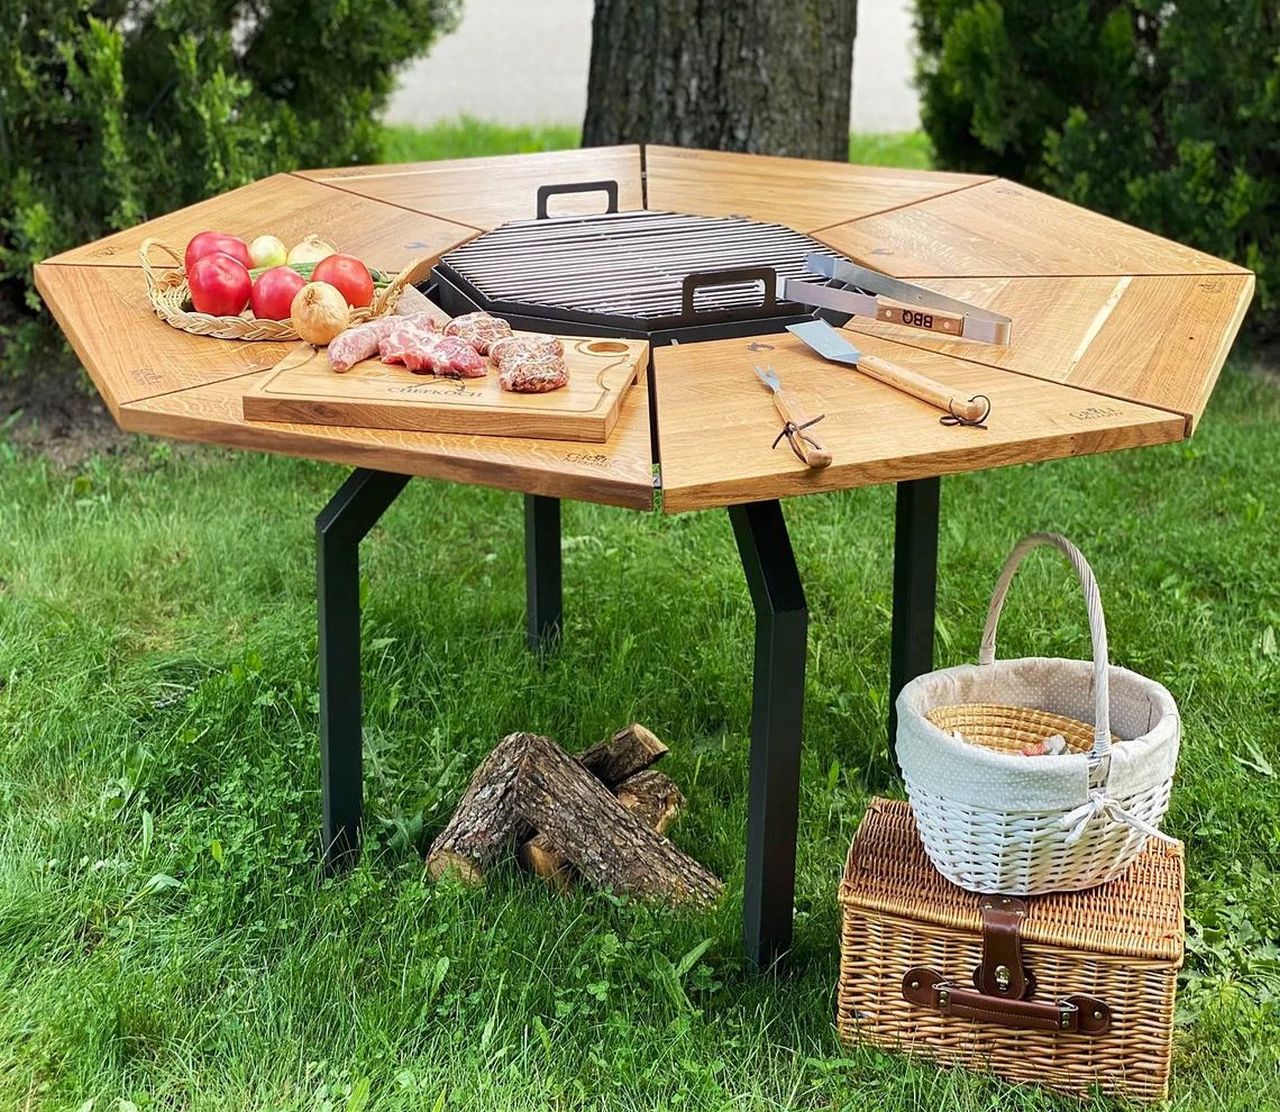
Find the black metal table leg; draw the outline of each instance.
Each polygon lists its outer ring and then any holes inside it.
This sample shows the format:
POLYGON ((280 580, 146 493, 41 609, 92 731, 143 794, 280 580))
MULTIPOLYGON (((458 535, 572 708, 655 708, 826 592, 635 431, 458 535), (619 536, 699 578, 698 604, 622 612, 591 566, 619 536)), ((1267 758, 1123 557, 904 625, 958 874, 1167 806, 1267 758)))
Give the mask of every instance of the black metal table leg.
POLYGON ((316 518, 318 636, 324 865, 329 872, 350 868, 358 859, 363 796, 360 626, 359 543, 408 482, 408 476, 358 469, 351 475, 316 518))
POLYGON ((560 636, 562 620, 562 582, 560 501, 556 498, 537 495, 525 495, 525 539, 527 626, 529 647, 536 652, 542 652, 553 646, 560 636))
POLYGON ((750 759, 744 911, 744 940, 748 959, 764 967, 790 948, 792 931, 808 610, 781 507, 776 500, 731 507, 730 516, 756 615, 755 655, 750 759))
POLYGON ((898 482, 896 500, 894 573, 888 728, 889 748, 894 767, 898 768, 896 752, 896 699, 905 683, 933 668, 940 478, 898 482))

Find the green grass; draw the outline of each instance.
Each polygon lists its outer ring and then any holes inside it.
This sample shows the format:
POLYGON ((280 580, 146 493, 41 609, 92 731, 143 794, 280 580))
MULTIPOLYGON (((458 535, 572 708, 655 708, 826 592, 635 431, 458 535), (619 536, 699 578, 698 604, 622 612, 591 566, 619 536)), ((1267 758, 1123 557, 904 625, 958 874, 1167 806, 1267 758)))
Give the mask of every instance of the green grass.
MULTIPOLYGON (((579 144, 580 130, 573 126, 511 127, 466 117, 423 128, 393 124, 384 128, 383 161, 392 163, 572 148, 579 144)), ((862 164, 928 169, 933 156, 928 137, 921 131, 884 134, 851 134, 849 161, 862 164)))
MULTIPOLYGON (((879 488, 793 501, 786 507, 812 611, 795 952, 787 972, 749 975, 738 954, 753 619, 725 514, 666 517, 573 504, 564 507, 566 626, 563 648, 541 670, 523 649, 522 513, 518 496, 427 481, 412 483, 363 546, 370 851, 356 873, 338 882, 319 877, 312 518, 345 474, 334 466, 141 441, 74 474, 0 443, 0 1109, 189 1109, 856 1109, 1070 1110, 1079 1104, 836 1042, 832 1024, 837 945, 836 881, 868 796, 894 791, 883 736, 891 579, 892 491, 879 488), (482 892, 425 880, 419 851, 444 821, 476 762, 504 732, 527 727, 579 746, 634 718, 652 725, 673 747, 666 765, 691 799, 674 838, 729 881, 725 905, 705 917, 650 909, 584 890, 562 900, 507 868, 482 892), (705 945, 683 977, 674 970, 705 945)), ((1105 594, 1115 660, 1164 681, 1181 701, 1186 736, 1168 829, 1188 842, 1190 952, 1180 1003, 1174 1108, 1255 1110, 1280 1106, 1280 889, 1280 738, 1280 510, 1275 486, 1280 390, 1240 368, 1229 368, 1192 443, 947 479, 941 540, 938 656, 945 665, 972 659, 989 588, 1008 546, 1025 531, 1051 526, 1075 538, 1092 558, 1105 594)), ((1063 567, 1044 559, 1019 578, 1001 632, 1004 653, 1087 653, 1083 609, 1063 567)))
POLYGON ((405 125, 389 125, 383 128, 383 161, 392 163, 574 148, 579 145, 580 129, 574 126, 511 127, 466 117, 422 128, 405 125))

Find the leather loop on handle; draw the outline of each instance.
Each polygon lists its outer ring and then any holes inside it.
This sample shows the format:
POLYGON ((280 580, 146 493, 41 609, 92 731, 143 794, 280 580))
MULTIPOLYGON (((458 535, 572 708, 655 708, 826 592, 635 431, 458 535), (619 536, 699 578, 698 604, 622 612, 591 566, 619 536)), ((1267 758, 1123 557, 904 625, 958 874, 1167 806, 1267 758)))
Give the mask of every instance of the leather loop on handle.
POLYGON ((1104 1001, 1082 994, 1075 994, 1055 1003, 1001 999, 950 983, 933 969, 917 967, 907 971, 902 982, 902 997, 910 1003, 950 1016, 1019 1029, 1050 1031, 1064 1034, 1101 1035, 1110 1029, 1111 1013, 1104 1001))
MULTIPOLYGON (((777 275, 775 269, 768 267, 736 268, 689 273, 684 278, 682 284, 682 313, 686 318, 696 315, 695 293, 698 289, 756 282, 763 283, 763 293, 760 307, 769 312, 776 308, 777 275)), ((749 309, 753 314, 755 309, 749 309)))
POLYGON ((1065 554, 1075 570, 1085 597, 1093 650, 1095 712, 1094 743, 1091 756, 1100 760, 1110 754, 1111 736, 1109 709, 1109 659, 1106 626, 1100 594, 1092 569, 1080 551, 1066 537, 1051 533, 1033 533, 1019 541, 1008 558, 999 576, 991 601, 982 637, 978 660, 979 665, 991 665, 995 659, 997 631, 1002 608, 1013 577, 1026 555, 1040 546, 1056 547, 1065 554))
MULTIPOLYGON (((803 428, 811 419, 781 391, 774 391, 773 396, 774 405, 785 425, 794 425, 797 430, 802 430, 811 440, 816 440, 813 430, 803 428)), ((832 452, 819 444, 811 443, 798 434, 791 439, 792 446, 801 456, 808 467, 815 470, 827 467, 832 463, 832 452)))
POLYGON ((904 392, 968 422, 981 422, 987 415, 991 406, 976 399, 962 400, 946 385, 880 357, 864 353, 858 359, 858 368, 869 376, 882 383, 904 392))
POLYGON ((558 195, 591 192, 605 192, 607 200, 606 214, 619 212, 619 188, 617 180, 599 180, 592 181, 544 185, 537 188, 536 196, 536 219, 548 219, 548 201, 550 197, 558 195))

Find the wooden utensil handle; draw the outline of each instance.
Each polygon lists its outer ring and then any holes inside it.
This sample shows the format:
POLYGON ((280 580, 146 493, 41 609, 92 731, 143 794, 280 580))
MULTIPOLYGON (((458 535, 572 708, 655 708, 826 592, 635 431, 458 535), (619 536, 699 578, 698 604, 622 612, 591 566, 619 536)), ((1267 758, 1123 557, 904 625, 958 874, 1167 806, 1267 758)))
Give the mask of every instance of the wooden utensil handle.
POLYGON ((946 412, 950 412, 967 421, 979 421, 986 415, 987 407, 983 402, 960 399, 948 386, 892 362, 873 355, 863 354, 859 359, 858 368, 878 381, 914 396, 946 412))
POLYGON ((909 327, 939 332, 957 337, 963 334, 964 318, 961 314, 945 310, 911 305, 893 300, 882 296, 878 298, 876 316, 878 320, 903 325, 909 327))
MULTIPOLYGON (((813 445, 798 435, 792 438, 792 442, 803 458, 807 466, 813 469, 820 469, 829 466, 832 461, 832 453, 823 447, 813 445)), ((784 423, 790 422, 798 428, 811 419, 780 392, 773 392, 773 398, 775 406, 784 423)), ((806 435, 815 440, 812 431, 804 430, 806 435)))

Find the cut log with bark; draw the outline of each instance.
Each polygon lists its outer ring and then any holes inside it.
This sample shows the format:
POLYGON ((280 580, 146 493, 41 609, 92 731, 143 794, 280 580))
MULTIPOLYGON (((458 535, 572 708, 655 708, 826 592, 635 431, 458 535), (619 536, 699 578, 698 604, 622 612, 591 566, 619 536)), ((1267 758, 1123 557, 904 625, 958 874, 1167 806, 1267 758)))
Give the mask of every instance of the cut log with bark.
POLYGON ((543 737, 532 740, 524 756, 514 803, 517 816, 549 838, 584 878, 598 886, 643 899, 658 898, 674 904, 710 905, 721 896, 722 881, 627 809, 579 763, 543 737))
POLYGON ((670 777, 658 770, 650 769, 629 778, 617 786, 615 793, 620 803, 658 833, 663 834, 685 805, 685 797, 670 777))
POLYGON ((518 846, 521 862, 559 888, 567 888, 575 874, 622 894, 674 903, 709 904, 723 891, 721 881, 661 834, 684 805, 684 796, 668 776, 648 766, 668 751, 665 745, 643 726, 633 725, 573 758, 548 738, 521 732, 505 737, 477 769, 452 818, 432 844, 427 857, 427 870, 434 879, 451 872, 470 884, 482 884, 489 869, 518 846))
POLYGON ((439 879, 445 872, 453 872, 466 883, 477 885, 483 883, 486 872, 493 863, 509 855, 516 843, 531 832, 521 824, 514 808, 514 800, 524 759, 537 736, 529 733, 513 733, 502 740, 478 768, 449 822, 430 847, 427 858, 427 870, 432 879, 439 879))
MULTIPOLYGON (((669 752, 668 747, 651 731, 638 723, 632 723, 605 740, 595 744, 577 755, 578 762, 611 790, 616 790, 624 782, 644 772, 669 752)), ((538 833, 519 846, 518 858, 524 867, 545 880, 559 892, 568 892, 572 882, 572 869, 565 857, 545 835, 538 833)), ((645 801, 637 799, 636 804, 643 807, 645 801)))
POLYGON ((636 722, 616 732, 608 739, 591 746, 576 757, 579 763, 610 789, 614 789, 625 780, 647 769, 668 753, 668 748, 658 737, 645 727, 636 722))
MULTIPOLYGON (((632 812, 659 834, 663 834, 685 804, 685 798, 670 777, 656 769, 648 769, 628 778, 616 787, 616 797, 623 807, 632 812)), ((545 833, 538 833, 520 847, 519 860, 526 869, 540 877, 556 890, 564 894, 572 887, 573 867, 565 855, 545 833)))

